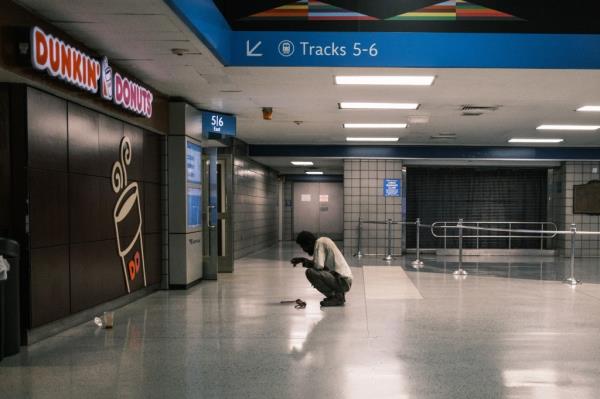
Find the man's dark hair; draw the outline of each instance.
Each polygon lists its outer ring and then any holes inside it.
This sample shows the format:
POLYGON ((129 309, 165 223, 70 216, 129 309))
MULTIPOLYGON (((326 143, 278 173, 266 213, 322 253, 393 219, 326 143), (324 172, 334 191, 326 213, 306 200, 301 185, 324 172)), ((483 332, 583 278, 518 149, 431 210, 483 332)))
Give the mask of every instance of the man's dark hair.
POLYGON ((307 247, 314 246, 315 242, 316 242, 317 238, 313 233, 306 231, 302 231, 297 235, 296 242, 296 243, 303 247, 307 247))

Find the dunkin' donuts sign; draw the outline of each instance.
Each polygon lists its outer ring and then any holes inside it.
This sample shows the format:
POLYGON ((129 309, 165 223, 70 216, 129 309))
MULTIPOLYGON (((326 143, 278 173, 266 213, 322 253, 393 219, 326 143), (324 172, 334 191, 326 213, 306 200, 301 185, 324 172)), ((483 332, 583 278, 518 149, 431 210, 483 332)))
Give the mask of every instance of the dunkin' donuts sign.
POLYGON ((34 27, 31 32, 31 55, 34 68, 48 73, 51 77, 56 77, 83 90, 96 94, 100 90, 101 97, 123 108, 148 118, 152 118, 152 108, 153 96, 152 92, 117 72, 113 73, 106 57, 99 61, 93 58, 53 36, 44 32, 40 27, 34 27))

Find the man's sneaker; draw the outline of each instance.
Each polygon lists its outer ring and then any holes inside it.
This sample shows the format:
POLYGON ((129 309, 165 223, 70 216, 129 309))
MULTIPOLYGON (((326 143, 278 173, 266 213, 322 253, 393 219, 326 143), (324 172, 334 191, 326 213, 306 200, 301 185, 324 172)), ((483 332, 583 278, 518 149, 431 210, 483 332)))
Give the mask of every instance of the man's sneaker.
POLYGON ((335 299, 335 295, 333 296, 324 298, 321 302, 320 300, 320 305, 323 306, 327 306, 326 303, 335 299))
POLYGON ((335 295, 336 296, 326 298, 325 300, 321 301, 321 306, 325 307, 344 306, 345 302, 345 297, 344 293, 339 293, 335 295))

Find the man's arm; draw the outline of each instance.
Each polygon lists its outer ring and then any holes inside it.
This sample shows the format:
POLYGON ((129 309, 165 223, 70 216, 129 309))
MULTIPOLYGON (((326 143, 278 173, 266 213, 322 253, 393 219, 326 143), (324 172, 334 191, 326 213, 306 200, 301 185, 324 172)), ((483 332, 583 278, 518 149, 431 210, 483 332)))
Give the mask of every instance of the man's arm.
POLYGON ((302 263, 302 266, 306 268, 313 268, 314 266, 314 261, 303 257, 297 257, 292 259, 291 258, 291 262, 295 268, 297 264, 302 263))

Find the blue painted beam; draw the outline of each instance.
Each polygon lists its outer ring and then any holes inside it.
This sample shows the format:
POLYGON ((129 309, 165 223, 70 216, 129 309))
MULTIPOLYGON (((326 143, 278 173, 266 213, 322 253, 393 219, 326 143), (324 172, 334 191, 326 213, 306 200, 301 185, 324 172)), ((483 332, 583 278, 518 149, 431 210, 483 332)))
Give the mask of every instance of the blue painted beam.
POLYGON ((285 174, 280 176, 285 177, 286 181, 309 182, 343 182, 343 174, 335 175, 316 175, 294 174, 285 174))
POLYGON ((589 147, 499 147, 477 146, 383 146, 371 145, 365 146, 333 145, 249 145, 249 155, 257 157, 271 156, 286 157, 313 157, 336 158, 388 158, 411 159, 487 159, 500 160, 504 159, 511 160, 600 160, 600 147, 593 148, 589 147))
POLYGON ((165 0, 168 4, 225 66, 329 67, 403 67, 426 68, 541 68, 564 69, 600 69, 600 34, 540 34, 518 33, 461 33, 439 32, 372 32, 366 31, 350 32, 308 31, 233 31, 212 0, 165 0))

